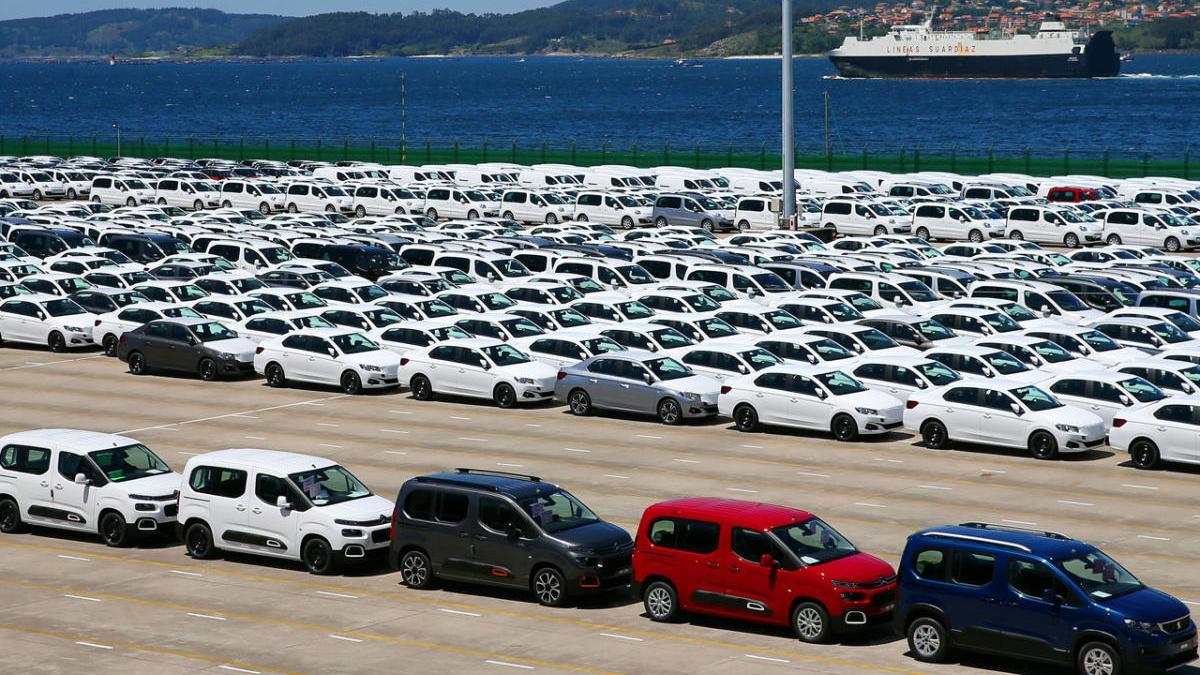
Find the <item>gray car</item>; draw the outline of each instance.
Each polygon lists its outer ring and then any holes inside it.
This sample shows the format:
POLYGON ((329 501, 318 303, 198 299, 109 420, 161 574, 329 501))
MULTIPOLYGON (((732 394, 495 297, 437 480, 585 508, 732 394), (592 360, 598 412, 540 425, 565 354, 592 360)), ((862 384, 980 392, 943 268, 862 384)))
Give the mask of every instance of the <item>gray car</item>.
POLYGON ((656 415, 663 424, 675 425, 689 418, 705 418, 717 415, 717 401, 721 388, 720 382, 710 377, 695 374, 691 369, 672 358, 644 351, 623 351, 607 353, 589 358, 561 370, 555 388, 555 399, 566 402, 573 414, 583 416, 599 409, 656 415))
POLYGON ((732 230, 736 229, 730 212, 721 208, 720 204, 708 197, 700 195, 665 194, 657 197, 652 214, 656 226, 661 228, 670 225, 700 227, 708 231, 732 230))

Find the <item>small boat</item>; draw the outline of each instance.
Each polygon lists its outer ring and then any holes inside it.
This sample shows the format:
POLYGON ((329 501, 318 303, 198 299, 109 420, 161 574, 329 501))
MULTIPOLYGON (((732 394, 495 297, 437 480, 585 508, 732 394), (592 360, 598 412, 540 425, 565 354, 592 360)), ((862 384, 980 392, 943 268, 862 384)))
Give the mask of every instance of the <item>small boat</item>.
POLYGON ((518 63, 526 63, 527 61, 528 60, 524 58, 520 58, 517 62, 518 63))
POLYGON ((117 60, 115 56, 116 55, 110 55, 109 64, 110 66, 114 66, 117 64, 117 60))
POLYGON ((1130 62, 1134 61, 1134 54, 1131 52, 1125 52, 1120 54, 1120 62, 1130 62))

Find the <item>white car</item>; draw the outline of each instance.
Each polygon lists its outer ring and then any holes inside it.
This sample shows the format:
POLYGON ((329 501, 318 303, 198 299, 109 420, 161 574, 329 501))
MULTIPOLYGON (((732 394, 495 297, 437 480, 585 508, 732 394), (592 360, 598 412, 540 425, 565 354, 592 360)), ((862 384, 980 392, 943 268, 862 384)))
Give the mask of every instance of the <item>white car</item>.
POLYGON ((859 355, 920 355, 920 350, 901 345, 893 339, 877 329, 867 326, 852 324, 835 324, 831 325, 809 326, 804 328, 799 332, 828 338, 859 355))
POLYGON ((484 217, 496 217, 500 215, 500 204, 477 190, 469 189, 462 190, 449 188, 437 187, 427 190, 424 207, 425 215, 433 220, 444 219, 463 219, 474 220, 484 217))
POLYGON ((9 434, 0 440, 0 532, 7 534, 18 532, 26 525, 100 534, 106 545, 117 547, 129 543, 134 534, 173 531, 181 478, 149 449, 133 439, 116 435, 68 429, 40 429, 9 434))
POLYGON ((109 176, 96 176, 91 183, 90 200, 96 203, 101 203, 111 206, 133 206, 152 203, 155 199, 155 190, 138 178, 109 176))
POLYGON ((397 371, 400 365, 400 357, 389 351, 358 331, 342 328, 301 330, 259 344, 254 359, 254 370, 264 376, 271 387, 283 387, 291 380, 308 383, 339 386, 345 394, 358 394, 367 389, 392 388, 398 386, 397 371))
POLYGON ((553 398, 558 369, 533 360, 515 347, 493 339, 472 338, 464 340, 453 340, 407 353, 401 362, 400 377, 411 389, 414 398, 421 401, 431 400, 437 393, 493 400, 499 407, 506 408, 522 403, 540 402, 553 398))
POLYGON ((287 212, 296 213, 302 211, 342 212, 349 213, 353 211, 353 199, 341 188, 330 184, 293 182, 288 184, 285 199, 287 212))
POLYGON ((1155 469, 1165 460, 1189 464, 1200 464, 1200 397, 1189 396, 1165 399, 1122 414, 1114 419, 1109 435, 1109 445, 1118 452, 1128 452, 1134 466, 1141 469, 1155 469))
POLYGON ((1173 395, 1194 395, 1200 392, 1200 366, 1185 360, 1158 357, 1125 363, 1114 367, 1115 371, 1141 377, 1173 395))
POLYGON ((949 385, 961 381, 962 375, 941 363, 921 356, 881 356, 877 357, 864 357, 852 364, 845 366, 846 371, 851 374, 869 388, 905 401, 917 391, 949 385))
POLYGON ((473 337, 470 333, 455 325, 453 317, 441 317, 406 322, 383 330, 379 337, 380 346, 402 356, 413 350, 424 348, 446 341, 460 339, 469 339, 473 337))
POLYGON ((1051 394, 1033 384, 1001 378, 989 380, 968 379, 945 387, 917 392, 909 396, 904 413, 904 427, 921 435, 926 448, 943 449, 952 441, 963 441, 1010 448, 1027 448, 1036 459, 1055 459, 1062 453, 1084 452, 1104 445, 1106 432, 1104 421, 1093 413, 1063 404, 1051 394))
POLYGON ((143 302, 95 316, 92 331, 93 342, 102 346, 106 356, 116 356, 118 342, 121 335, 150 321, 166 318, 202 318, 204 317, 189 306, 175 303, 143 302))
POLYGON ((394 503, 373 493, 346 469, 328 459, 294 453, 253 449, 227 449, 194 456, 187 463, 179 499, 179 520, 187 553, 194 559, 211 559, 221 550, 301 561, 312 574, 328 574, 346 562, 365 558, 368 554, 384 552, 390 544, 389 531, 394 503))
POLYGON ((1111 426, 1114 417, 1125 414, 1135 408, 1167 398, 1167 394, 1148 381, 1136 375, 1108 370, 1084 370, 1067 373, 1060 373, 1040 385, 1065 403, 1093 413, 1101 417, 1106 426, 1111 426))
POLYGON ((1105 367, 1111 367, 1132 361, 1146 359, 1146 352, 1132 347, 1123 347, 1104 334, 1090 327, 1071 326, 1065 325, 1057 328, 1039 328, 1025 331, 1026 335, 1045 339, 1055 343, 1074 355, 1097 362, 1105 367))
POLYGON ((1000 349, 975 345, 953 345, 955 346, 937 347, 923 353, 925 357, 939 362, 966 377, 971 376, 979 378, 1001 378, 1028 383, 1038 383, 1050 378, 1052 373, 1033 368, 1019 359, 1000 349))
POLYGON ((696 374, 708 376, 722 382, 758 372, 771 367, 784 365, 784 360, 764 349, 747 342, 723 341, 725 342, 706 342, 676 351, 672 356, 691 368, 696 374))
MULTIPOLYGON (((563 367, 575 364, 585 359, 608 352, 623 351, 628 348, 616 342, 611 338, 594 329, 579 328, 558 331, 547 335, 517 341, 513 344, 535 360, 557 370, 563 367)), ((663 330, 672 330, 664 327, 658 327, 663 330)))
POLYGON ((1103 368, 1103 365, 1095 361, 1078 357, 1060 346, 1048 340, 1027 335, 1011 335, 1007 334, 980 339, 976 344, 981 347, 997 349, 1005 352, 1021 361, 1031 368, 1050 373, 1062 373, 1103 368))
POLYGON ((758 429, 761 424, 829 431, 840 441, 854 441, 862 435, 885 434, 901 426, 903 405, 898 398, 872 390, 842 370, 821 366, 785 365, 768 368, 750 375, 727 380, 718 399, 719 414, 732 418, 738 430, 748 432, 758 429))
POLYGON ((320 309, 309 310, 279 310, 253 315, 239 322, 228 324, 242 337, 258 343, 284 336, 297 330, 326 328, 333 329, 338 326, 324 318, 320 309))
POLYGON ((15 296, 0 303, 0 341, 47 346, 54 352, 61 352, 70 349, 90 347, 94 344, 92 338, 94 317, 71 299, 43 294, 15 296))

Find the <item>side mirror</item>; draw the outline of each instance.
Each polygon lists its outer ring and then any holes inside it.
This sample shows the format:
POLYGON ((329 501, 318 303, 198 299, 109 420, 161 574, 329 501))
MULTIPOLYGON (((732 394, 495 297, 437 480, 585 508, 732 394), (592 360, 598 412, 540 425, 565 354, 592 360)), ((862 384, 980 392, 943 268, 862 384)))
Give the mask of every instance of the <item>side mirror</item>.
POLYGON ((1015 403, 1011 403, 1010 406, 1012 412, 1018 416, 1022 416, 1024 413, 1020 406, 1015 403))
POLYGON ((921 380, 917 380, 917 387, 920 389, 925 389, 929 386, 928 385, 925 381, 921 380))
POLYGON ((654 376, 650 373, 645 373, 643 377, 644 380, 647 385, 651 385, 654 384, 655 380, 654 376))
POLYGON ((1123 394, 1119 395, 1119 400, 1123 405, 1128 406, 1132 405, 1133 402, 1131 398, 1123 394))
POLYGON ((860 353, 864 351, 864 347, 861 344, 857 343, 853 343, 853 346, 855 351, 860 353))
POLYGON ((1041 314, 1042 314, 1043 318, 1049 318, 1051 315, 1051 311, 1049 305, 1043 305, 1040 310, 1041 314))
POLYGON ((829 315, 824 315, 822 320, 826 323, 832 323, 833 321, 832 317, 828 316, 829 315))
POLYGON ((739 364, 738 366, 738 370, 741 374, 746 375, 744 374, 749 374, 749 370, 747 366, 743 364, 739 364))
POLYGON ((1047 588, 1043 591, 1042 598, 1044 602, 1054 605, 1056 609, 1063 604, 1064 598, 1056 593, 1052 588, 1047 588))
POLYGON ((827 399, 828 395, 824 390, 818 389, 816 391, 817 398, 821 399, 822 400, 827 399))
POLYGON ((81 485, 89 485, 91 481, 84 473, 78 473, 74 476, 73 483, 81 485))
POLYGON ((41 320, 46 320, 47 316, 44 312, 40 311, 37 313, 37 317, 41 320))
POLYGON ((327 353, 328 353, 330 357, 336 358, 338 355, 337 351, 333 348, 332 347, 327 349, 327 353))
POLYGON ((491 364, 486 361, 483 361, 479 364, 482 369, 486 371, 491 370, 492 367, 491 364))
POLYGON ((987 377, 995 377, 995 372, 992 368, 988 367, 983 367, 982 374, 987 377))
POLYGON ((278 495, 276 502, 276 506, 281 509, 291 509, 292 505, 291 501, 287 497, 283 495, 278 495))
POLYGON ((776 566, 776 562, 770 553, 764 553, 760 558, 759 562, 760 566, 767 568, 773 568, 776 566))
POLYGON ((811 354, 807 354, 807 360, 811 363, 815 365, 819 363, 818 359, 815 355, 811 354))

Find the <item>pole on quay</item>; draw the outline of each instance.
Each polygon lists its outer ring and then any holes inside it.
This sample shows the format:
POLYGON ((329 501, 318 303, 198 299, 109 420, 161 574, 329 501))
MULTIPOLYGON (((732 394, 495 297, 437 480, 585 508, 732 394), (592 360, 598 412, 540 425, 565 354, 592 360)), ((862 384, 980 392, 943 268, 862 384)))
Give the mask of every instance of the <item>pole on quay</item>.
POLYGON ((795 227, 796 190, 794 170, 795 166, 794 148, 795 144, 793 96, 794 79, 793 74, 793 35, 792 0, 782 0, 782 129, 782 173, 784 226, 789 229, 795 227))

